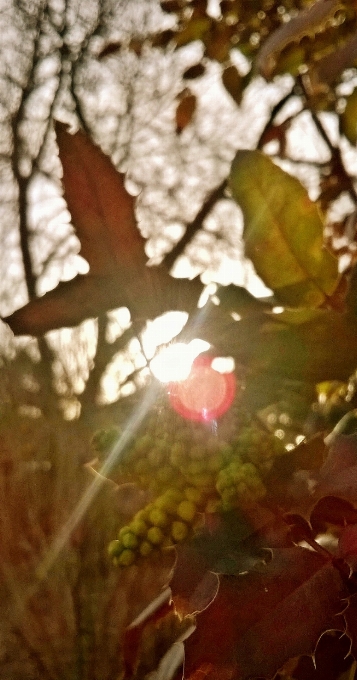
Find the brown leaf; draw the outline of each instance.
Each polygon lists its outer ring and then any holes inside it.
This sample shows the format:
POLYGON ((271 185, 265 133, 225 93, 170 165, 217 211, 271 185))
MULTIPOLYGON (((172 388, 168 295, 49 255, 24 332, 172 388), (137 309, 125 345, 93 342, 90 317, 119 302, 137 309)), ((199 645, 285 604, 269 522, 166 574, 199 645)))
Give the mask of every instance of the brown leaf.
POLYGON ((357 36, 354 32, 341 46, 335 45, 336 49, 329 53, 325 56, 315 62, 310 74, 310 80, 313 91, 318 89, 322 86, 334 83, 341 75, 344 70, 354 65, 357 55, 357 36))
POLYGON ((344 612, 344 616, 346 621, 347 629, 347 633, 351 641, 351 652, 354 656, 356 660, 357 656, 357 596, 355 593, 350 599, 346 611, 344 612))
POLYGON ((185 70, 182 77, 185 79, 189 80, 191 79, 195 79, 201 76, 205 73, 205 66, 200 62, 185 70))
POLYGON ((191 122, 196 109, 197 100, 194 94, 188 93, 182 98, 177 107, 175 116, 176 122, 176 131, 179 135, 191 122))
POLYGON ((241 102, 243 90, 243 79, 234 65, 230 65, 223 71, 222 76, 222 82, 225 88, 238 106, 241 102))
POLYGON ((118 53, 121 49, 122 46, 120 42, 113 42, 115 43, 110 43, 105 46, 99 53, 98 55, 98 59, 103 59, 108 56, 118 53))
POLYGON ((334 439, 326 459, 320 471, 320 481, 316 488, 315 493, 318 498, 327 495, 334 495, 342 498, 348 501, 355 502, 357 499, 357 435, 353 434, 347 435, 339 434, 334 439))
POLYGON ((162 0, 162 2, 160 2, 161 9, 165 12, 169 13, 174 12, 178 12, 182 9, 183 3, 178 0, 162 0))
POLYGON ((320 639, 313 656, 304 656, 296 658, 287 663, 283 670, 281 668, 278 676, 279 680, 285 680, 289 679, 300 680, 342 680, 350 677, 352 669, 351 670, 352 657, 350 656, 349 641, 347 635, 341 635, 341 631, 332 631, 324 634, 320 639))
POLYGON ((95 275, 79 275, 70 281, 61 283, 53 290, 41 297, 31 301, 4 320, 16 335, 31 335, 38 336, 53 329, 75 326, 88 318, 93 318, 108 310, 123 306, 129 307, 132 315, 142 323, 168 310, 177 310, 190 312, 195 309, 203 287, 199 280, 174 279, 163 269, 145 267, 141 275, 134 278, 128 282, 124 281, 119 270, 117 274, 105 276, 95 275))
POLYGON ((56 123, 56 130, 60 158, 63 168, 63 180, 64 194, 76 232, 81 242, 81 253, 90 265, 91 274, 107 274, 109 270, 115 272, 118 266, 132 271, 133 267, 141 271, 147 262, 144 250, 144 241, 137 227, 134 210, 134 199, 126 190, 124 184, 124 175, 119 173, 105 154, 81 130, 73 135, 69 134, 64 124, 56 123))
POLYGON ((153 47, 166 47, 177 34, 175 30, 169 29, 166 30, 161 32, 153 36, 151 40, 151 43, 153 47))
POLYGON ((15 334, 40 335, 54 328, 76 325, 87 318, 95 317, 107 310, 122 306, 128 306, 133 316, 144 320, 170 309, 194 309, 202 289, 201 281, 174 280, 163 267, 147 268, 143 240, 136 223, 134 209, 134 199, 125 189, 124 176, 117 171, 107 156, 81 131, 71 136, 63 124, 57 124, 57 136, 61 161, 63 166, 63 179, 64 193, 81 246, 81 254, 89 261, 90 275, 76 277, 70 281, 61 283, 53 290, 38 299, 33 300, 6 319, 15 334))
POLYGON ((312 511, 310 517, 310 523, 314 530, 321 533, 327 530, 328 525, 343 526, 347 524, 353 524, 357 523, 357 511, 351 503, 343 499, 332 496, 325 496, 318 501, 312 511))
POLYGON ((202 670, 202 677, 208 680, 224 677, 244 680, 249 677, 269 676, 278 670, 291 657, 312 653, 321 634, 325 631, 341 625, 336 616, 342 609, 341 599, 345 593, 341 578, 337 570, 319 554, 300 548, 293 548, 276 551, 271 562, 256 573, 230 577, 221 577, 220 589, 216 598, 210 606, 198 616, 196 630, 186 643, 185 679, 192 680, 198 670, 202 670))

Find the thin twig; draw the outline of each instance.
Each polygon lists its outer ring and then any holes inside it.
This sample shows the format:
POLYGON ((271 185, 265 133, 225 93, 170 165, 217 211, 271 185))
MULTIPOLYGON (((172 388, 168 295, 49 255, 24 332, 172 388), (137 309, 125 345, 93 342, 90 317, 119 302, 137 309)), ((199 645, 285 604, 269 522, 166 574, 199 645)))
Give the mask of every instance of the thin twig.
POLYGON ((331 154, 331 161, 332 165, 337 172, 341 173, 346 181, 346 189, 355 203, 357 201, 357 194, 351 177, 347 171, 343 161, 340 148, 333 144, 328 134, 317 113, 311 105, 310 98, 305 86, 302 77, 299 81, 305 101, 305 105, 309 112, 317 130, 327 146, 331 154))
POLYGON ((203 221, 211 211, 217 202, 224 197, 224 192, 227 185, 227 179, 224 179, 222 183, 212 192, 192 222, 187 225, 186 232, 182 238, 166 256, 164 259, 164 264, 170 270, 177 258, 181 255, 185 248, 192 239, 196 233, 202 226, 203 221))
POLYGON ((279 102, 276 103, 272 109, 268 120, 264 127, 257 144, 257 150, 261 149, 265 137, 268 130, 273 126, 275 119, 279 113, 291 97, 295 95, 295 85, 279 102))

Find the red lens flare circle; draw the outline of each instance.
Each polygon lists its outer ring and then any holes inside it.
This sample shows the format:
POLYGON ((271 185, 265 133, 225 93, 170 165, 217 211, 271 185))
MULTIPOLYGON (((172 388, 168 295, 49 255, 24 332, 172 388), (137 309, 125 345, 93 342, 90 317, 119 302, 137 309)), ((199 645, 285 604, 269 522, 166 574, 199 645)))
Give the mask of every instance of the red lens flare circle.
POLYGON ((196 421, 206 422, 216 419, 225 413, 232 404, 236 390, 236 382, 234 373, 220 373, 211 366, 215 357, 205 356, 198 356, 194 361, 188 378, 183 381, 171 383, 168 389, 169 400, 175 411, 185 418, 196 421))

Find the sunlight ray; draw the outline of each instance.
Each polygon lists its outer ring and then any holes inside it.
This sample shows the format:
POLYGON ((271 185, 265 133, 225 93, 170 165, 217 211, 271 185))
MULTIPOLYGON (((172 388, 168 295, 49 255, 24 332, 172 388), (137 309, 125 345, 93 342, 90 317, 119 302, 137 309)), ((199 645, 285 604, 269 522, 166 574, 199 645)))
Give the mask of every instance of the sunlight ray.
POLYGON ((143 398, 139 403, 127 422, 123 432, 113 447, 111 452, 105 461, 92 482, 83 495, 67 520, 61 528, 50 546, 46 555, 38 567, 36 572, 39 580, 45 579, 49 571, 56 561, 74 529, 76 528, 84 516, 90 505, 101 488, 107 481, 107 476, 113 468, 133 435, 138 429, 155 401, 159 389, 156 384, 152 384, 147 389, 143 398))

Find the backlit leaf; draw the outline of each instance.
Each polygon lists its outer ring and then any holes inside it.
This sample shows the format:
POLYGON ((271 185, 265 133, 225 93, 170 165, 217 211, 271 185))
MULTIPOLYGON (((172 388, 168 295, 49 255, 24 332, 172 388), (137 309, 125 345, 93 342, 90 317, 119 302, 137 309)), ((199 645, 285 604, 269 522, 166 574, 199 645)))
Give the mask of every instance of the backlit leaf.
POLYGON ((124 184, 125 176, 119 173, 106 155, 81 130, 71 136, 63 124, 57 123, 56 128, 60 159, 63 167, 63 180, 64 194, 76 232, 81 242, 81 254, 89 262, 91 274, 115 271, 118 266, 142 269, 147 259, 144 252, 144 241, 137 227, 134 210, 134 199, 127 191, 124 184))
POLYGON ((242 209, 244 216, 244 239, 246 255, 251 259, 257 272, 267 286, 272 289, 280 301, 287 306, 297 306, 314 307, 321 305, 334 291, 338 282, 337 259, 323 247, 323 224, 317 205, 310 200, 306 190, 298 180, 285 172, 259 151, 240 150, 237 154, 232 165, 230 177, 230 185, 233 196, 242 209))
POLYGON ((107 156, 81 130, 74 135, 69 134, 64 125, 57 124, 57 137, 63 170, 63 181, 64 193, 81 246, 81 253, 89 262, 90 272, 85 276, 80 275, 69 281, 60 283, 57 287, 40 298, 32 300, 5 320, 16 334, 26 334, 39 335, 55 328, 75 325, 87 318, 94 317, 107 310, 122 306, 128 307, 134 317, 144 320, 157 315, 168 309, 182 309, 187 306, 194 309, 203 286, 198 280, 173 279, 163 267, 150 268, 146 266, 147 260, 144 249, 144 241, 137 227, 134 210, 134 199, 127 191, 124 184, 124 176, 117 171, 107 156))

